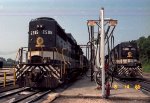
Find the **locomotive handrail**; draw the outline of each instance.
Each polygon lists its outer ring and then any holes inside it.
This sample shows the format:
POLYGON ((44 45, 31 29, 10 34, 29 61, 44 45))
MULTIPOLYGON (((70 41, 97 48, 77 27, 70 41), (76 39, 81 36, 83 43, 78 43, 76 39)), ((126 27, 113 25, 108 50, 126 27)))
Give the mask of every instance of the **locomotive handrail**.
MULTIPOLYGON (((61 65, 61 72, 60 75, 61 73, 60 77, 61 79, 62 75, 62 61, 60 67, 61 65)), ((57 54, 59 53, 57 48, 55 47, 53 48, 56 50, 57 54)), ((53 53, 53 55, 54 55, 54 54, 53 53)))
POLYGON ((66 48, 62 48, 62 56, 64 64, 63 66, 64 70, 64 71, 63 71, 65 75, 66 73, 66 69, 65 71, 66 68, 66 64, 67 64, 64 57, 63 51, 67 49, 66 48))
POLYGON ((18 58, 18 62, 21 63, 22 63, 22 59, 23 51, 25 51, 24 48, 29 48, 27 47, 23 47, 19 48, 16 55, 14 65, 17 61, 18 58))
MULTIPOLYGON (((68 61, 66 62, 65 58, 63 52, 64 54, 64 50, 68 50, 66 48, 62 48, 62 51, 61 55, 64 63, 62 64, 62 61, 61 64, 61 69, 62 67, 63 64, 63 70, 62 68, 61 70, 61 75, 62 77, 64 73, 65 75, 66 69, 65 71, 67 62, 70 63, 68 61)), ((58 55, 58 50, 55 46, 54 48, 56 51, 58 55)))

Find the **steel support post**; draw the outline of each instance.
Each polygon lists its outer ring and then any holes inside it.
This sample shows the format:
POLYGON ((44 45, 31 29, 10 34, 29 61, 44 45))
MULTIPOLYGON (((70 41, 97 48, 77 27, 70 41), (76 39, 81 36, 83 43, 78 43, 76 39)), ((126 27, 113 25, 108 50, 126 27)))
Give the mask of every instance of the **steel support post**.
POLYGON ((104 9, 103 7, 100 11, 101 19, 101 25, 100 23, 101 27, 101 32, 100 30, 101 34, 101 51, 100 49, 101 53, 101 66, 102 70, 101 68, 102 72, 102 97, 105 97, 106 96, 105 89, 105 70, 104 66, 105 64, 104 63, 105 59, 104 61, 105 57, 105 42, 104 37, 105 39, 104 28, 104 9))
POLYGON ((91 81, 95 80, 93 79, 94 67, 94 26, 91 26, 91 81))

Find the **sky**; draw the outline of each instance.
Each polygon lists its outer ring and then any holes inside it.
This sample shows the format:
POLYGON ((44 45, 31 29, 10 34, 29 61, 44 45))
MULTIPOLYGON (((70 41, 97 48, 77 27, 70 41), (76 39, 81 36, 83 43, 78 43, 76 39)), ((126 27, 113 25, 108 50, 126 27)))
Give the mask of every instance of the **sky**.
POLYGON ((115 40, 115 44, 117 44, 123 41, 126 41, 138 39, 139 37, 143 36, 147 37, 150 33, 150 0, 0 0, 0 57, 9 58, 10 58, 14 59, 16 55, 17 51, 20 47, 27 47, 28 45, 28 29, 29 31, 28 25, 30 21, 31 20, 40 17, 50 17, 55 19, 66 32, 71 33, 76 40, 78 44, 86 44, 88 41, 88 39, 87 20, 94 19, 98 19, 100 14, 100 10, 103 6, 105 11, 105 18, 110 18, 117 19, 118 23, 114 32, 115 40))

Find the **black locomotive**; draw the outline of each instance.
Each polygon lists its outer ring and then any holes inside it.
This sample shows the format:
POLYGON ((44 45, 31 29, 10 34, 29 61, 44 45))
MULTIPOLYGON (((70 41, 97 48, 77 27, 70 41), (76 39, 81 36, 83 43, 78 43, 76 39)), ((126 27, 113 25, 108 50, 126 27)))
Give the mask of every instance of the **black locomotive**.
POLYGON ((114 76, 118 77, 119 78, 141 78, 142 76, 142 69, 141 64, 139 60, 139 50, 136 42, 123 42, 119 44, 112 49, 110 53, 110 58, 111 72, 113 72, 114 76))
POLYGON ((70 33, 66 33, 62 28, 57 22, 57 21, 52 18, 45 17, 41 17, 30 21, 29 26, 29 35, 28 48, 26 58, 27 58, 26 62, 22 62, 23 49, 24 48, 20 49, 19 55, 20 59, 19 58, 20 61, 16 68, 17 68, 16 74, 17 78, 17 82, 20 86, 24 86, 40 88, 54 88, 58 86, 60 84, 70 81, 87 70, 87 60, 85 56, 83 54, 82 50, 70 33))

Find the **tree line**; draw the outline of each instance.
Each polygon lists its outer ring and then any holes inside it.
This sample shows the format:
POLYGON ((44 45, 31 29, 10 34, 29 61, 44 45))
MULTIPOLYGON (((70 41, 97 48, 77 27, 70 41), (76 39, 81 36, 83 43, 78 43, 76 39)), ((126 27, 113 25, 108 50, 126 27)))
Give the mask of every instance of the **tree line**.
POLYGON ((3 67, 10 67, 14 66, 15 62, 16 61, 10 58, 6 59, 2 57, 0 57, 0 61, 2 62, 3 67))
POLYGON ((143 36, 141 37, 137 40, 136 41, 139 47, 140 59, 141 63, 144 64, 150 64, 150 36, 147 37, 147 38, 143 36))

